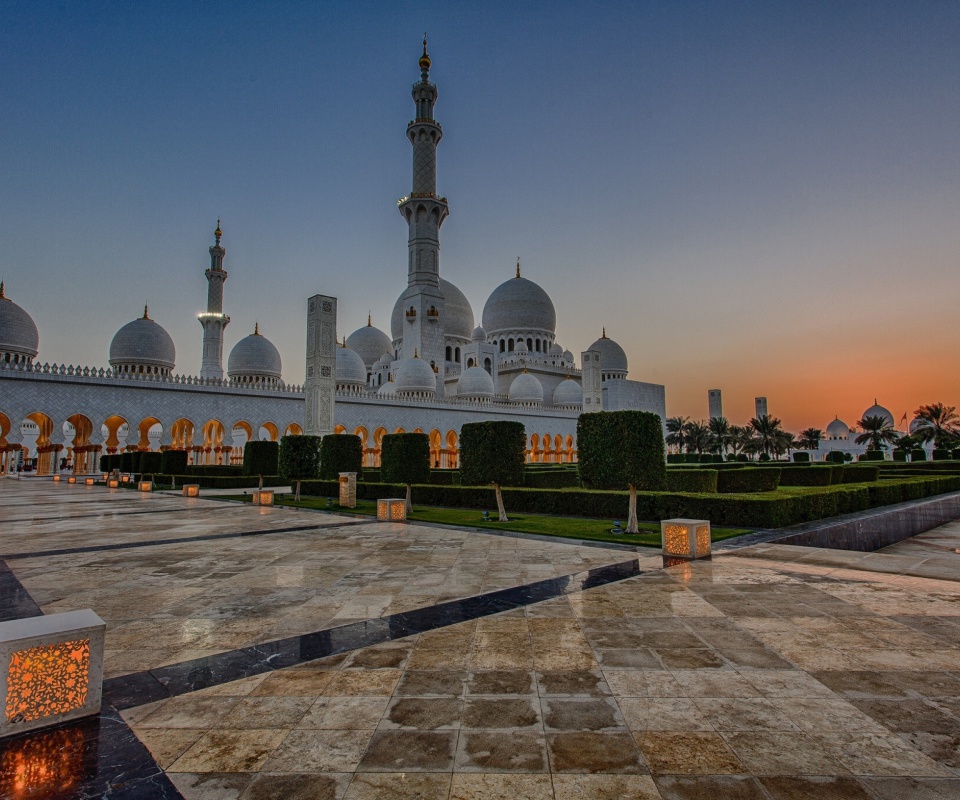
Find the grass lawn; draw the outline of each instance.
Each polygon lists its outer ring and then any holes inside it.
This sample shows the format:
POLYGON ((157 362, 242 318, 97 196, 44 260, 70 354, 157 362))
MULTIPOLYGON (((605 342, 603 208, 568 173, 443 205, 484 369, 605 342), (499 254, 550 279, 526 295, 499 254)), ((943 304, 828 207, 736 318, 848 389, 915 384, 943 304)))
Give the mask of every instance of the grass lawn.
MULTIPOLYGON (((660 546, 660 523, 640 523, 640 535, 611 534, 612 521, 587 518, 524 514, 513 515, 507 510, 510 521, 505 523, 496 522, 496 511, 491 511, 491 521, 485 522, 482 517, 482 512, 478 510, 419 506, 415 504, 413 514, 408 517, 411 521, 439 523, 484 529, 486 528, 569 538, 656 547, 660 546)), ((320 510, 343 514, 375 516, 377 507, 374 501, 358 500, 355 509, 342 508, 335 502, 329 508, 325 497, 307 497, 296 503, 285 496, 283 500, 276 498, 276 505, 320 510)), ((711 531, 714 542, 752 532, 747 529, 713 527, 711 531)), ((207 496, 216 499, 248 502, 252 500, 251 495, 207 496)), ((623 517, 620 525, 625 526, 627 520, 623 517)))

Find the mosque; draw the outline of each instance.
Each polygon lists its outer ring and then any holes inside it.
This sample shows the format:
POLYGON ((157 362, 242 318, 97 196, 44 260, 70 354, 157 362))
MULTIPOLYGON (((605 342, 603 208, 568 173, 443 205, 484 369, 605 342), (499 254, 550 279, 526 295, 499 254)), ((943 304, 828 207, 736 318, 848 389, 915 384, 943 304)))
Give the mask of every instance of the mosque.
MULTIPOLYGON (((411 89, 416 111, 405 132, 413 148, 412 192, 398 201, 398 209, 408 226, 407 285, 393 307, 389 336, 368 322, 336 347, 334 433, 353 432, 362 438, 367 466, 378 465, 381 439, 387 432, 418 431, 429 433, 434 467, 456 468, 460 426, 471 421, 509 418, 525 424, 529 462, 576 461, 576 420, 582 411, 640 409, 666 417, 664 386, 629 379, 626 353, 606 332, 576 357, 557 341, 557 315, 549 293, 522 274, 519 259, 513 276, 495 288, 485 302, 479 326, 466 295, 440 274, 440 229, 449 212, 447 199, 437 193, 437 150, 443 131, 433 114, 439 91, 429 78, 431 63, 424 40, 419 79, 411 89)), ((142 315, 120 328, 110 343, 107 368, 39 363, 40 333, 31 316, 0 290, 0 466, 8 471, 33 462, 39 474, 54 474, 65 462, 74 473, 95 472, 99 453, 126 450, 186 449, 197 464, 241 464, 243 444, 251 438, 275 439, 304 431, 305 388, 283 382, 281 353, 258 328, 232 346, 224 373, 223 348, 230 317, 224 312, 225 254, 219 220, 209 252, 207 307, 198 317, 203 337, 202 361, 197 375, 177 373, 174 340, 145 307, 142 315)))

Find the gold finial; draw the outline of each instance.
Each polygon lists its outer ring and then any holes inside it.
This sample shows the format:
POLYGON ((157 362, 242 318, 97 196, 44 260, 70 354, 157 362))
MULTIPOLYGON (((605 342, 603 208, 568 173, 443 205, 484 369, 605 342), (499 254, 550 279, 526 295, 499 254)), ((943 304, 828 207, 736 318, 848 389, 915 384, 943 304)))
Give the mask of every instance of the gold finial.
POLYGON ((604 339, 606 339, 607 338, 605 330, 605 325, 602 329, 602 334, 601 338, 604 339))
POLYGON ((346 339, 346 335, 343 335, 342 340, 341 346, 342 350, 347 348, 346 339))
POLYGON ((218 240, 222 235, 221 224, 221 220, 218 215, 217 226, 215 230, 215 235, 218 240))
POLYGON ((367 325, 368 327, 372 327, 372 315, 370 311, 368 311, 368 320, 367 325))
POLYGON ((517 260, 516 269, 516 273, 515 277, 520 279, 521 275, 520 257, 518 257, 517 260))
POLYGON ((255 323, 255 328, 254 333, 253 335, 257 336, 261 335, 259 333, 259 328, 258 319, 255 323))
POLYGON ((0 299, 7 299, 5 298, 4 289, 4 283, 1 279, 0 282, 0 299))
POLYGON ((427 51, 427 35, 425 31, 423 41, 423 52, 419 61, 419 65, 422 71, 425 72, 429 71, 431 64, 431 60, 427 51))
POLYGON ((143 317, 143 319, 149 319, 148 312, 148 306, 145 302, 143 317))
POLYGON ((415 348, 414 356, 412 357, 417 358, 418 358, 418 350, 419 349, 415 348))

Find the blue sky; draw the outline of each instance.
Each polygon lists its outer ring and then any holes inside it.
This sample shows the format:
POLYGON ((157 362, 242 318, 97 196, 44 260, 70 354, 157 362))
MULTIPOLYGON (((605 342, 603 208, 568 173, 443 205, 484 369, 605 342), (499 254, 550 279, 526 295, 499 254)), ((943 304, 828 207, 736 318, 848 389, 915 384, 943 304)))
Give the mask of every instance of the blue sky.
POLYGON ((112 333, 142 312, 144 301, 176 340, 179 372, 198 372, 208 247, 219 214, 227 250, 227 348, 259 324, 281 351, 287 381, 302 380, 305 297, 318 292, 339 296, 343 334, 365 323, 367 312, 388 331, 390 310, 405 284, 406 229, 394 201, 409 191, 411 155, 404 135, 421 36, 428 31, 443 134, 438 182, 452 209, 442 232, 441 273, 468 294, 479 323, 485 299, 522 258, 525 275, 549 291, 558 310, 558 341, 578 353, 606 328, 628 353, 632 377, 667 384, 668 413, 706 417, 706 389, 721 387, 728 417, 742 423, 760 394, 791 429, 824 424, 838 414, 850 424, 876 397, 896 414, 936 400, 960 404, 955 315, 960 252, 960 2, 862 3, 163 3, 5 3, 0 6, 0 270, 9 295, 33 315, 41 331, 41 361, 105 365, 112 333))

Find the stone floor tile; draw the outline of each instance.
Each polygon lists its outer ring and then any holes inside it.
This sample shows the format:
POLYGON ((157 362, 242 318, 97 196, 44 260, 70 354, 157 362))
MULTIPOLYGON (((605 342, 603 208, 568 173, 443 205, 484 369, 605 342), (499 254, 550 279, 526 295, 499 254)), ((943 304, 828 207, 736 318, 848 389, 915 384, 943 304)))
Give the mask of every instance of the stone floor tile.
POLYGON ((259 772, 271 755, 287 734, 286 730, 253 729, 249 730, 218 730, 208 731, 179 757, 169 768, 171 772, 211 772, 226 773, 259 772))
POLYGON ((455 731, 432 732, 410 731, 377 731, 371 740, 358 769, 359 772, 450 772, 453 767, 457 735, 455 731))
POLYGON ((873 796, 858 780, 847 777, 828 777, 793 775, 788 776, 760 777, 759 781, 773 800, 807 800, 812 797, 821 800, 874 800, 873 796))
POLYGON ((663 669, 662 663, 654 651, 646 647, 628 649, 610 648, 595 648, 594 651, 598 661, 603 668, 663 669))
POLYGON ((418 773, 403 772, 399 773, 355 773, 343 800, 448 800, 452 775, 448 773, 418 773))
POLYGON ((294 728, 314 702, 309 697, 288 697, 258 696, 243 698, 225 715, 219 720, 218 727, 226 729, 265 728, 294 728))
POLYGON ((661 796, 652 778, 648 775, 580 774, 558 774, 553 776, 554 791, 556 800, 660 800, 661 796))
POLYGON ((692 700, 687 698, 619 698, 618 704, 627 725, 633 732, 656 731, 714 731, 714 727, 700 711, 692 700))
POLYGON ((320 695, 333 679, 336 673, 332 670, 310 669, 287 669, 275 671, 264 677, 262 681, 249 693, 254 696, 270 696, 291 697, 295 696, 314 697, 320 695))
POLYGON ((663 775, 654 778, 663 800, 716 800, 721 797, 725 800, 768 800, 760 784, 755 778, 744 775, 707 775, 697 776, 663 775))
POLYGON ((649 766, 651 772, 655 774, 675 774, 708 775, 745 773, 746 769, 720 735, 714 732, 647 732, 636 735, 636 740, 649 766))
POLYGON ((866 777, 859 779, 877 800, 954 800, 960 796, 960 778, 945 779, 941 778, 919 778, 913 777, 891 778, 866 777))
POLYGON ((730 670, 675 670, 674 676, 689 697, 718 698, 751 697, 759 697, 760 693, 754 684, 746 677, 737 672, 730 670))
POLYGON ((773 702, 764 698, 750 697, 720 698, 707 697, 694 699, 696 706, 717 731, 795 731, 800 730, 773 702))
POLYGON ((458 698, 445 698, 399 697, 391 701, 379 727, 385 729, 426 730, 459 729, 463 701, 458 698))
POLYGON ((137 731, 137 737, 147 748, 160 767, 165 769, 173 763, 191 746, 206 733, 206 729, 158 728, 142 728, 137 731))
POLYGON ((388 697, 321 697, 316 700, 298 722, 297 727, 303 729, 348 730, 373 730, 378 727, 389 702, 388 697))
POLYGON ((395 669, 347 669, 336 672, 332 680, 324 689, 322 693, 326 696, 391 696, 402 674, 401 670, 395 669))
POLYGON ((256 775, 248 773, 186 773, 168 772, 168 776, 172 782, 187 800, 237 800, 256 775))
POLYGON ((216 697, 197 697, 191 694, 172 698, 160 705, 151 713, 136 722, 136 726, 146 728, 174 728, 207 729, 218 727, 221 720, 230 713, 242 698, 226 696, 216 697))
POLYGON ((449 800, 516 800, 520 798, 527 800, 551 800, 554 796, 550 775, 520 774, 486 774, 456 773, 453 777, 450 789, 449 800))
POLYGON ((307 773, 351 772, 356 769, 373 734, 370 730, 314 730, 298 729, 290 732, 274 751, 264 767, 265 771, 278 772, 307 773))
POLYGON ((533 671, 528 670, 477 670, 469 673, 466 685, 466 695, 524 695, 536 693, 536 684, 533 671))
POLYGON ((752 775, 809 775, 840 776, 850 774, 839 762, 829 756, 825 750, 814 740, 802 733, 771 731, 737 731, 721 733, 724 739, 752 775))
POLYGON ((518 698, 506 696, 497 698, 489 697, 466 698, 464 705, 461 726, 466 729, 518 729, 535 727, 540 729, 541 725, 539 704, 535 698, 518 698))
POLYGON ((539 693, 541 697, 558 696, 590 696, 594 697, 609 696, 611 692, 600 670, 564 670, 554 671, 546 670, 538 673, 539 693))
POLYGON ((547 771, 547 761, 545 739, 543 735, 537 732, 513 731, 507 734, 502 731, 462 731, 459 737, 455 766, 456 771, 477 772, 515 772, 530 773, 547 771))
POLYGON ((313 774, 275 773, 261 772, 250 784, 240 797, 240 800, 342 800, 352 776, 350 773, 328 774, 319 775, 313 774))
POLYGON ((611 698, 564 698, 550 697, 541 699, 542 716, 545 730, 549 732, 566 731, 601 731, 624 730, 625 724, 616 702, 611 698))
POLYGON ((551 768, 554 773, 572 772, 577 773, 611 773, 648 774, 647 765, 632 736, 627 733, 567 732, 547 734, 547 741, 551 768))

